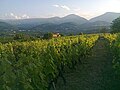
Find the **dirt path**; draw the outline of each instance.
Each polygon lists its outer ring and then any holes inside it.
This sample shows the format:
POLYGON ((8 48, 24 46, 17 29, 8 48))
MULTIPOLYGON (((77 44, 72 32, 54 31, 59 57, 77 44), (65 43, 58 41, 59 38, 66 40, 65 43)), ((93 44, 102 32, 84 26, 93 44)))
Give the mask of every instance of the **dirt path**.
POLYGON ((59 79, 56 87, 56 90, 120 90, 120 83, 118 79, 116 79, 115 75, 112 68, 112 60, 111 56, 109 52, 106 48, 106 45, 108 45, 108 42, 106 40, 102 39, 100 39, 96 44, 93 49, 92 52, 92 56, 88 57, 88 59, 86 59, 82 65, 78 65, 76 70, 72 70, 67 73, 65 73, 65 77, 67 81, 67 83, 68 84, 64 85, 62 79, 59 79))

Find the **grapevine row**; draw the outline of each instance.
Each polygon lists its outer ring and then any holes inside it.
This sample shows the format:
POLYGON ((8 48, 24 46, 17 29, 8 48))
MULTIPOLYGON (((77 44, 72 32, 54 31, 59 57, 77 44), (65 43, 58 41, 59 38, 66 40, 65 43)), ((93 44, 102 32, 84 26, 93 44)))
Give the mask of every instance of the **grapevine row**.
POLYGON ((114 35, 110 34, 112 35, 108 37, 111 37, 111 40, 109 38, 110 43, 111 41, 110 47, 111 51, 113 55, 113 60, 112 64, 113 62, 113 67, 117 73, 118 74, 120 74, 120 34, 112 34, 114 35))
POLYGON ((55 83, 57 79, 57 77, 61 76, 65 83, 65 77, 64 79, 63 72, 65 67, 74 68, 75 64, 81 61, 81 57, 82 58, 86 57, 89 53, 91 49, 94 45, 99 36, 97 35, 82 35, 80 36, 60 37, 60 38, 48 40, 40 40, 24 42, 15 42, 4 44, 1 43, 0 46, 0 90, 46 90, 50 88, 51 86, 51 84, 55 83))

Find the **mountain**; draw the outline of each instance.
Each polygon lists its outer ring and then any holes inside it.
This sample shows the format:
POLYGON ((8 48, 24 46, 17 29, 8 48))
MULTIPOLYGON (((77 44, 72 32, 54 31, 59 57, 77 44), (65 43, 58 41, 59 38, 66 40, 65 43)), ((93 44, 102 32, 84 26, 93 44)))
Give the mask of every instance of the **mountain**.
POLYGON ((84 23, 88 22, 88 20, 82 17, 78 16, 74 14, 71 14, 62 18, 61 19, 61 23, 71 22, 79 25, 84 23))
POLYGON ((79 29, 86 33, 95 33, 103 31, 102 32, 104 31, 102 29, 106 30, 103 32, 109 32, 110 30, 109 31, 110 27, 110 23, 109 22, 101 21, 97 21, 95 22, 90 22, 83 24, 79 26, 79 29))
MULTIPOLYGON (((60 17, 44 18, 35 18, 27 19, 13 20, 4 20, 4 22, 6 22, 10 24, 15 25, 19 27, 28 27, 29 25, 30 28, 35 26, 47 23, 59 24, 64 23, 71 22, 79 25, 82 24, 89 22, 88 21, 87 19, 84 18, 74 14, 69 14, 71 15, 68 15, 64 17, 60 18, 60 17)), ((113 20, 120 16, 120 13, 108 12, 104 14, 93 18, 89 20, 89 21, 90 22, 103 21, 111 23, 113 20)))
POLYGON ((94 21, 96 22, 91 22, 85 23, 81 25, 80 24, 80 28, 85 30, 86 29, 91 29, 97 27, 105 27, 103 26, 109 27, 110 25, 110 23, 109 22, 101 21, 94 21))
POLYGON ((69 15, 61 18, 59 17, 45 18, 37 18, 27 19, 13 20, 5 20, 5 22, 9 23, 16 26, 21 29, 27 29, 43 24, 48 23, 59 24, 63 23, 72 22, 76 24, 80 24, 79 25, 87 22, 87 19, 81 17, 73 14, 69 15))
POLYGON ((59 18, 61 17, 44 18, 34 18, 28 19, 12 20, 4 20, 4 22, 8 23, 10 25, 15 27, 15 26, 20 30, 28 30, 44 32, 58 32, 69 33, 74 32, 72 33, 83 32, 87 32, 98 31, 102 28, 106 28, 109 29, 112 21, 118 17, 120 16, 120 13, 106 12, 108 13, 104 13, 104 14, 97 17, 93 18, 89 20, 86 19, 77 15, 73 14, 68 15, 64 17, 59 18))
POLYGON ((43 24, 33 28, 31 30, 43 32, 45 33, 46 32, 54 32, 67 33, 74 33, 81 32, 79 28, 79 26, 74 23, 70 22, 66 23, 58 24, 53 24, 49 23, 43 24))
POLYGON ((108 12, 104 14, 97 17, 93 18, 88 21, 92 22, 99 21, 103 21, 110 22, 110 23, 115 19, 119 17, 120 17, 120 13, 108 12))
POLYGON ((95 22, 89 22, 79 25, 76 24, 71 22, 64 23, 60 24, 56 24, 48 23, 36 26, 36 27, 31 28, 32 31, 39 31, 43 33, 48 32, 57 32, 66 34, 69 33, 78 33, 82 32, 87 33, 99 32, 99 30, 101 30, 103 28, 109 29, 110 23, 103 21, 97 21, 95 22))
POLYGON ((35 31, 48 32, 53 32, 53 29, 55 32, 55 28, 58 26, 56 24, 48 23, 44 24, 42 24, 32 28, 29 30, 35 31))
POLYGON ((20 29, 28 29, 36 26, 39 25, 46 23, 59 23, 57 21, 61 18, 57 17, 53 17, 51 18, 35 18, 27 19, 13 20, 5 20, 5 22, 9 23, 16 26, 20 29))
POLYGON ((8 31, 12 30, 16 30, 18 29, 14 26, 7 23, 3 22, 0 21, 0 31, 8 31))

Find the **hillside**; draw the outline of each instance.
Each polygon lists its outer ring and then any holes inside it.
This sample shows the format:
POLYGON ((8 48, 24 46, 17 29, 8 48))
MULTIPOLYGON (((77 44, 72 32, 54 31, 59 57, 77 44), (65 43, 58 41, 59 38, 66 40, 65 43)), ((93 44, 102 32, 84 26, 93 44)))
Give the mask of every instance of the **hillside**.
POLYGON ((35 18, 27 19, 13 20, 5 20, 5 21, 14 25, 27 24, 37 24, 35 23, 39 24, 50 23, 60 23, 58 24, 68 22, 73 22, 77 24, 79 24, 86 23, 88 20, 84 18, 74 14, 69 14, 71 15, 68 15, 64 17, 61 18, 59 17, 44 18, 35 18))
POLYGON ((73 14, 68 15, 64 17, 59 18, 61 17, 44 18, 35 18, 27 19, 11 20, 4 20, 4 22, 11 24, 11 25, 16 27, 20 29, 18 30, 28 30, 44 32, 56 32, 69 33, 84 32, 86 33, 99 32, 99 31, 101 28, 105 28, 109 29, 112 21, 118 17, 120 16, 120 13, 106 12, 108 13, 104 13, 104 14, 97 17, 93 18, 89 20, 86 19, 77 15, 73 14))
POLYGON ((0 21, 0 31, 6 31, 15 30, 18 29, 14 26, 7 23, 3 22, 0 21))
POLYGON ((81 33, 79 32, 90 33, 97 32, 101 29, 104 28, 109 29, 110 23, 102 21, 98 21, 94 22, 89 22, 79 25, 76 24, 71 22, 59 24, 55 25, 57 24, 52 24, 48 23, 37 26, 38 27, 31 28, 31 30, 43 32, 53 32, 68 33, 81 33))
POLYGON ((70 22, 66 23, 58 24, 53 24, 49 23, 43 24, 36 27, 31 28, 31 30, 35 31, 46 32, 54 32, 67 33, 77 33, 82 31, 78 29, 80 29, 79 26, 74 23, 70 22))
POLYGON ((104 14, 93 18, 89 20, 90 22, 101 21, 105 21, 110 23, 115 19, 119 17, 120 17, 120 13, 108 12, 106 13, 104 13, 104 14))
POLYGON ((61 18, 60 22, 62 23, 71 22, 79 25, 84 23, 88 22, 88 20, 84 18, 74 14, 69 14, 71 15, 66 16, 62 18, 61 18))

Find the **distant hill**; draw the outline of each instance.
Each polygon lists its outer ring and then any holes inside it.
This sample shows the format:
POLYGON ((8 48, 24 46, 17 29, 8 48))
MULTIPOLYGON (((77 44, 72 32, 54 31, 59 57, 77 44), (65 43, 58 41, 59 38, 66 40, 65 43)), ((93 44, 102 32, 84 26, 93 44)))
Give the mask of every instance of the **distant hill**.
POLYGON ((0 31, 6 31, 15 30, 18 29, 14 26, 7 23, 3 22, 0 21, 0 31))
POLYGON ((100 27, 109 27, 110 25, 110 23, 109 22, 101 21, 94 21, 96 22, 91 22, 85 23, 81 25, 80 26, 81 29, 86 30, 90 30, 96 28, 96 29, 100 27))
POLYGON ((35 26, 47 23, 59 24, 63 23, 72 22, 76 24, 80 24, 79 25, 87 22, 88 20, 82 17, 81 17, 73 14, 66 16, 62 18, 58 17, 46 18, 37 18, 27 19, 13 20, 6 20, 4 21, 13 25, 15 25, 21 29, 25 28, 24 29, 35 27, 35 26))
POLYGON ((110 23, 115 19, 119 17, 120 17, 120 13, 108 12, 104 14, 96 17, 89 20, 90 22, 101 21, 105 21, 110 23))
POLYGON ((95 22, 90 22, 79 25, 76 24, 71 22, 59 24, 55 25, 57 24, 54 24, 48 23, 40 25, 31 29, 31 30, 43 32, 45 33, 46 32, 53 32, 68 33, 76 33, 85 32, 83 33, 97 32, 101 29, 104 28, 109 29, 110 23, 102 21, 97 21, 95 22))
POLYGON ((58 32, 69 33, 86 32, 92 32, 96 31, 96 32, 100 30, 101 28, 105 28, 109 29, 112 21, 120 16, 120 13, 119 13, 108 12, 104 14, 97 17, 93 18, 89 20, 88 20, 84 18, 74 14, 71 14, 61 18, 60 17, 44 18, 34 18, 28 19, 12 20, 4 20, 4 22, 9 23, 8 27, 13 26, 17 27, 18 28, 20 29, 18 30, 29 30, 45 32, 58 32))
POLYGON ((74 23, 70 22, 66 23, 58 24, 53 24, 49 23, 43 24, 33 28, 31 28, 31 30, 43 32, 54 32, 67 33, 73 33, 82 32, 79 30, 79 26, 74 23))
POLYGON ((61 17, 60 23, 62 23, 71 22, 79 25, 84 23, 88 22, 88 20, 84 18, 74 14, 69 14, 71 15, 66 16, 62 18, 61 17))

